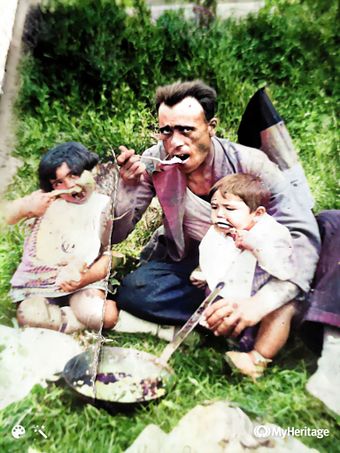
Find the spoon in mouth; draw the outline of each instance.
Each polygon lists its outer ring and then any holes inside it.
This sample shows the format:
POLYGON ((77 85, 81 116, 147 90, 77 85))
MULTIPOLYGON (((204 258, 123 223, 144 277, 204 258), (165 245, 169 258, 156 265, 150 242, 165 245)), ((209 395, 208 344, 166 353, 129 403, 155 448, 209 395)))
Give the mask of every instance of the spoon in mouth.
POLYGON ((232 225, 227 222, 218 221, 214 223, 216 224, 214 225, 216 225, 221 228, 228 229, 230 230, 234 228, 232 225))
POLYGON ((61 195, 68 194, 78 194, 85 190, 89 191, 93 191, 95 187, 95 181, 92 174, 88 170, 84 170, 81 175, 79 179, 77 181, 75 186, 69 189, 57 189, 50 192, 52 196, 57 197, 61 195))
POLYGON ((76 186, 70 189, 67 189, 53 190, 51 193, 52 196, 57 197, 61 195, 70 194, 75 194, 80 193, 83 189, 80 185, 76 185, 76 186))
POLYGON ((159 162, 160 163, 163 165, 181 164, 182 164, 186 161, 182 161, 179 157, 175 156, 168 160, 159 159, 159 158, 152 156, 142 156, 141 159, 148 159, 159 162))

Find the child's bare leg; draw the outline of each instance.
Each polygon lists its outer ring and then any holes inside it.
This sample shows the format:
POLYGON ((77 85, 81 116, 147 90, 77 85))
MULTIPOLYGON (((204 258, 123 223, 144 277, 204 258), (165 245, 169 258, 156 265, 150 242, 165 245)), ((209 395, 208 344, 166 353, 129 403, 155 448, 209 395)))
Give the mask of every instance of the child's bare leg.
POLYGON ((49 304, 47 299, 41 296, 33 296, 26 299, 20 303, 17 309, 17 317, 19 325, 25 326, 45 328, 55 330, 59 330, 61 323, 61 310, 57 305, 49 304))
POLYGON ((62 324, 60 330, 62 332, 67 334, 71 334, 75 332, 78 332, 85 329, 87 327, 79 321, 72 310, 73 309, 69 306, 63 306, 62 308, 61 306, 62 320, 62 324))
POLYGON ((103 327, 107 329, 113 328, 117 323, 118 321, 119 310, 115 301, 107 299, 105 302, 104 322, 103 327))
POLYGON ((238 369, 241 373, 249 376, 255 379, 262 375, 267 365, 285 344, 288 338, 292 318, 295 312, 295 307, 294 302, 291 302, 274 311, 262 319, 253 350, 247 353, 232 351, 226 353, 226 360, 231 366, 238 369))
POLYGON ((103 291, 94 289, 84 289, 73 294, 70 298, 70 306, 78 321, 88 328, 99 331, 102 327, 109 328, 113 327, 117 321, 117 317, 118 315, 115 303, 114 301, 105 301, 105 294, 103 291))
POLYGON ((255 343, 254 350, 267 359, 271 359, 275 357, 279 351, 285 344, 288 338, 290 330, 291 321, 296 311, 294 302, 290 302, 269 314, 264 318, 262 319, 255 343))

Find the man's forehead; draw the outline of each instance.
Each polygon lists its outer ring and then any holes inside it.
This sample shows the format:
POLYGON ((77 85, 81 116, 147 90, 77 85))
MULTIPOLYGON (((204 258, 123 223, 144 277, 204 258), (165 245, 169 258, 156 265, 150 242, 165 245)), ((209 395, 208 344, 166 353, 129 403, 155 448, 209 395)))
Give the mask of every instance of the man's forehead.
POLYGON ((183 120, 192 118, 193 119, 200 117, 204 115, 204 111, 201 105, 195 98, 191 97, 186 97, 181 101, 173 106, 169 106, 164 103, 160 105, 158 114, 159 120, 163 120, 165 121, 170 120, 172 121, 178 118, 178 119, 183 120))

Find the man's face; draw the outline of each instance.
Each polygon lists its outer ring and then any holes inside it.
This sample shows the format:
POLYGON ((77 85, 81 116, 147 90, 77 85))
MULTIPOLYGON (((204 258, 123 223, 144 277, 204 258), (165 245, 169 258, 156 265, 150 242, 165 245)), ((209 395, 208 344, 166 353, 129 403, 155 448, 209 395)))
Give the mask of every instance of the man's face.
POLYGON ((211 220, 216 230, 223 233, 228 234, 234 229, 241 230, 250 230, 255 224, 256 211, 252 213, 244 201, 238 196, 228 193, 223 195, 218 189, 214 194, 211 200, 211 220))
POLYGON ((187 97, 177 104, 171 107, 163 103, 160 105, 158 114, 159 120, 160 136, 166 152, 170 157, 177 156, 185 163, 180 164, 180 168, 184 173, 189 174, 195 171, 203 164, 211 149, 212 145, 211 138, 214 134, 215 119, 208 123, 201 105, 195 98, 187 97))

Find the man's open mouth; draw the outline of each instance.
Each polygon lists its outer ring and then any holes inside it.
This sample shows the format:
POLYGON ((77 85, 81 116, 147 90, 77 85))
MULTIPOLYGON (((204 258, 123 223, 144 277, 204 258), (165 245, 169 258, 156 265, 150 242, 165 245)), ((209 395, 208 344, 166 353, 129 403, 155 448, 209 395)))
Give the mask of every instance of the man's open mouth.
POLYGON ((190 158, 190 154, 183 153, 185 154, 176 154, 175 156, 179 158, 182 162, 184 162, 190 158))

